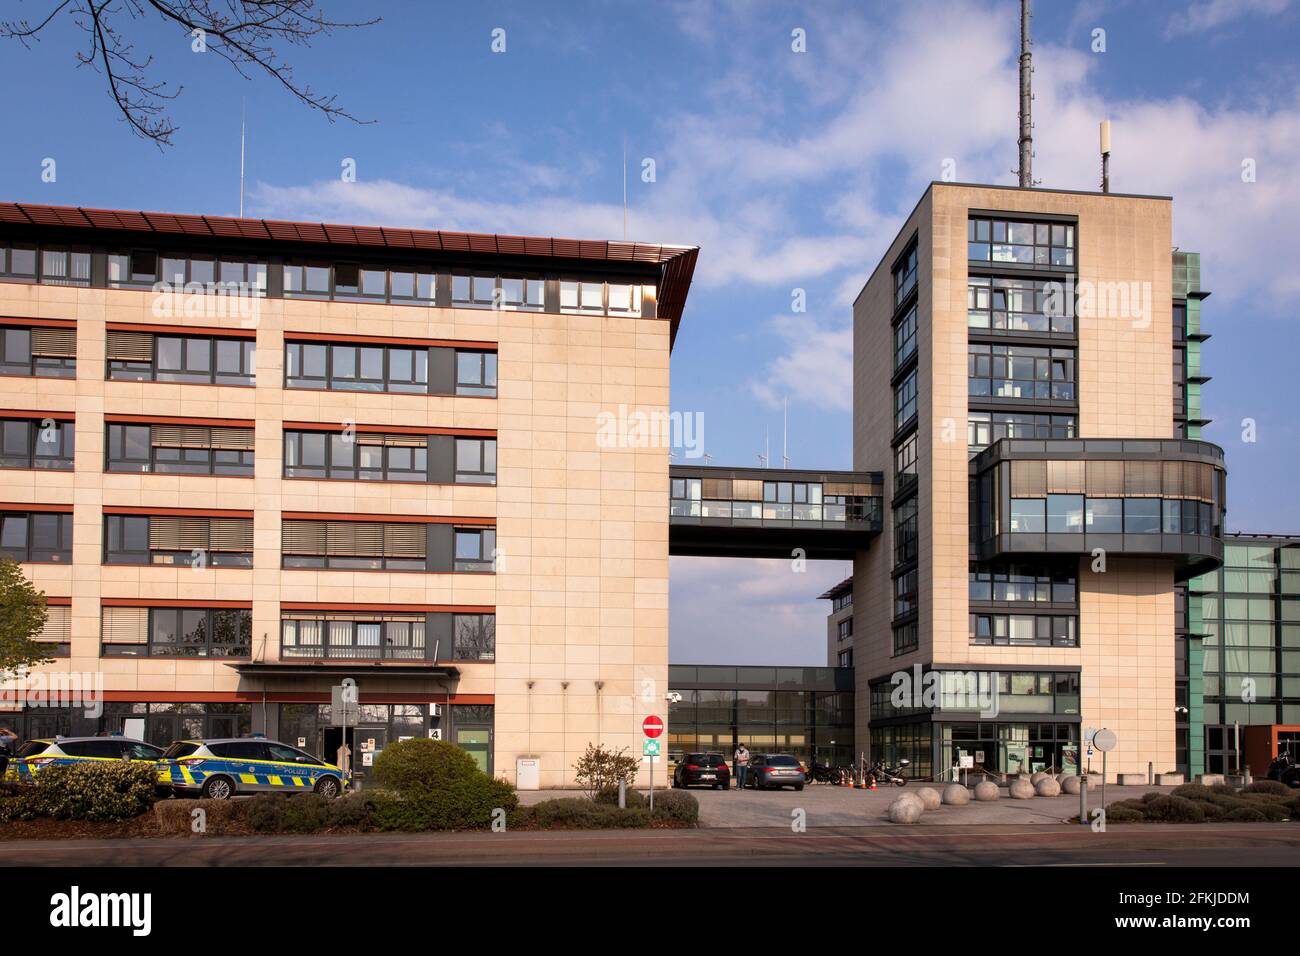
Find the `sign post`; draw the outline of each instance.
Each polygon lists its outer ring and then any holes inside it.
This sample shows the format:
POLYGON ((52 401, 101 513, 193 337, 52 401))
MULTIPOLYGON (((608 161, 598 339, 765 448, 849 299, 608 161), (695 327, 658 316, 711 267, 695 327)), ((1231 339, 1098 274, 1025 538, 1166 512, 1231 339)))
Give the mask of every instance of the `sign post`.
POLYGON ((650 763, 649 792, 649 810, 652 815, 654 806, 654 766, 660 751, 660 745, 658 739, 663 732, 664 726, 663 720, 656 715, 649 715, 644 719, 642 727, 646 739, 643 743, 643 755, 647 757, 650 763))
POLYGON ((354 725, 359 723, 360 714, 359 707, 359 687, 353 678, 344 678, 341 684, 331 688, 331 716, 333 724, 342 728, 342 741, 340 770, 343 771, 344 780, 350 783, 351 763, 347 731, 350 723, 354 725))
POLYGON ((1104 820, 1107 761, 1107 753, 1114 748, 1117 742, 1117 735, 1106 727, 1098 730, 1093 734, 1092 745, 1102 752, 1102 761, 1101 804, 1104 820))

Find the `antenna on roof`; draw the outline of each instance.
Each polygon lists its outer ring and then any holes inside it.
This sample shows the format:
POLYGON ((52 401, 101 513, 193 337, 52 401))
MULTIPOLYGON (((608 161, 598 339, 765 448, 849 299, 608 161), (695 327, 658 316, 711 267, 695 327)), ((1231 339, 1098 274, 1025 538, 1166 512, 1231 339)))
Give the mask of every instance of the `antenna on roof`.
POLYGON ((239 199, 239 215, 242 219, 244 215, 245 183, 245 150, 246 128, 246 99, 241 102, 241 132, 240 155, 240 176, 239 199))
POLYGON ((1021 0, 1021 35, 1019 65, 1019 163, 1018 175, 1020 188, 1029 188, 1035 185, 1032 173, 1033 148, 1032 143, 1032 78, 1031 29, 1030 25, 1032 0, 1021 0))
POLYGON ((765 453, 757 456, 761 467, 766 468, 769 462, 770 444, 770 436, 769 432, 765 427, 765 453))
POLYGON ((1102 159, 1102 174, 1101 189, 1103 193, 1109 193, 1109 165, 1111 150, 1111 125, 1109 120, 1103 120, 1100 125, 1100 147, 1102 159))
POLYGON ((788 468, 790 459, 788 455, 788 397, 784 398, 783 413, 783 452, 782 456, 783 462, 783 468, 788 468))
POLYGON ((622 169, 623 177, 623 240, 627 242, 628 236, 628 203, 627 180, 627 139, 625 134, 623 142, 623 165, 622 169))

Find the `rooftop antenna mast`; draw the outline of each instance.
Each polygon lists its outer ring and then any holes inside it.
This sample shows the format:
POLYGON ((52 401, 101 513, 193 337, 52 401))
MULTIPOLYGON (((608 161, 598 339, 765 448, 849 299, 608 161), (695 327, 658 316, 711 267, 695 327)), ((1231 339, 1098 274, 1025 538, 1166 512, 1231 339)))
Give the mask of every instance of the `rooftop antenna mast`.
POLYGON ((246 129, 246 100, 242 100, 241 105, 241 133, 240 156, 239 218, 244 218, 245 180, 245 151, 246 129))
POLYGON ((1102 175, 1101 188, 1103 193, 1110 193, 1110 166, 1111 144, 1111 125, 1110 120, 1103 120, 1100 125, 1100 145, 1102 161, 1102 175))
POLYGON ((628 203, 627 180, 627 139, 625 134, 623 144, 623 240, 627 242, 628 234, 628 203))
POLYGON ((790 459, 788 455, 788 397, 784 399, 783 412, 783 468, 788 468, 790 459))
POLYGON ((1033 146, 1032 141, 1032 74, 1031 29, 1030 25, 1032 0, 1020 0, 1021 14, 1021 35, 1019 65, 1019 95, 1020 99, 1019 120, 1019 187, 1030 188, 1035 185, 1032 173, 1033 146))
POLYGON ((765 453, 757 456, 760 463, 760 467, 766 468, 768 464, 770 451, 770 432, 765 427, 765 453))

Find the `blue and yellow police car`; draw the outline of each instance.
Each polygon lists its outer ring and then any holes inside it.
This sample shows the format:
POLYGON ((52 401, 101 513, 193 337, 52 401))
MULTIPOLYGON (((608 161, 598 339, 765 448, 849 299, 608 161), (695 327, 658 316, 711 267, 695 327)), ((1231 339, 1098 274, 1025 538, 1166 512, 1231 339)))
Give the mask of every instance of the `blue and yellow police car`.
POLYGON ((329 798, 338 797, 346 778, 340 769, 292 746, 262 738, 228 738, 205 740, 195 739, 175 741, 165 752, 157 764, 157 784, 169 788, 178 795, 198 795, 207 799, 228 799, 237 794, 263 792, 314 792, 329 798))
POLYGON ((99 736, 95 737, 57 737, 50 739, 36 739, 28 741, 20 747, 5 769, 4 778, 9 781, 30 782, 39 771, 46 767, 81 763, 120 760, 153 764, 163 756, 163 749, 145 742, 119 736, 99 736))

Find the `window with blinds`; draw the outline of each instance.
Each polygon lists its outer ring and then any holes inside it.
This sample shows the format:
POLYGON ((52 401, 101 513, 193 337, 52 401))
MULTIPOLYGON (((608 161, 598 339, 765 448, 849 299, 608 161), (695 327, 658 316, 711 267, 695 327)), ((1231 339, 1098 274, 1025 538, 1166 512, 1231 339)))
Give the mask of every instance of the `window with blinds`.
POLYGON ((430 446, 440 442, 453 442, 452 437, 373 432, 344 433, 294 429, 287 429, 284 434, 284 477, 315 479, 423 482, 431 480, 429 468, 430 446))
POLYGON ((71 608, 67 605, 48 605, 46 621, 41 631, 32 638, 39 643, 52 646, 45 649, 54 656, 68 656, 71 639, 71 608))
POLYGON ((223 475, 249 477, 254 471, 254 428, 238 426, 213 426, 108 422, 107 427, 107 470, 120 472, 223 475))
POLYGON ((428 547, 428 525, 414 522, 381 522, 306 520, 290 519, 282 523, 283 567, 412 570, 422 571, 430 570, 428 547))
POLYGON ((1045 495, 1084 494, 1090 497, 1146 497, 1187 498, 1213 503, 1216 497, 1216 468, 1210 463, 1185 461, 1117 460, 1016 460, 1011 462, 1011 496, 1017 498, 1041 497, 1045 495))
MULTIPOLYGON (((287 659, 370 659, 423 660, 434 656, 426 654, 426 615, 418 613, 350 612, 305 612, 285 614, 282 619, 281 657, 287 659)), ((436 640, 431 649, 437 654, 436 640)))
POLYGON ((0 374, 7 375, 73 378, 76 370, 76 332, 74 328, 34 326, 0 326, 0 374))
POLYGON ((111 606, 102 608, 102 640, 106 650, 111 647, 147 646, 149 631, 149 609, 145 607, 126 607, 111 606))
POLYGON ((256 339, 170 334, 110 329, 107 334, 108 379, 116 380, 252 386, 255 382, 256 339))
POLYGON ((106 657, 246 658, 252 653, 252 613, 250 608, 160 607, 130 607, 108 606, 101 609, 101 654, 106 657))
POLYGON ((105 518, 105 563, 119 564, 189 565, 195 567, 251 567, 253 560, 253 522, 251 518, 236 517, 108 514, 105 518))

